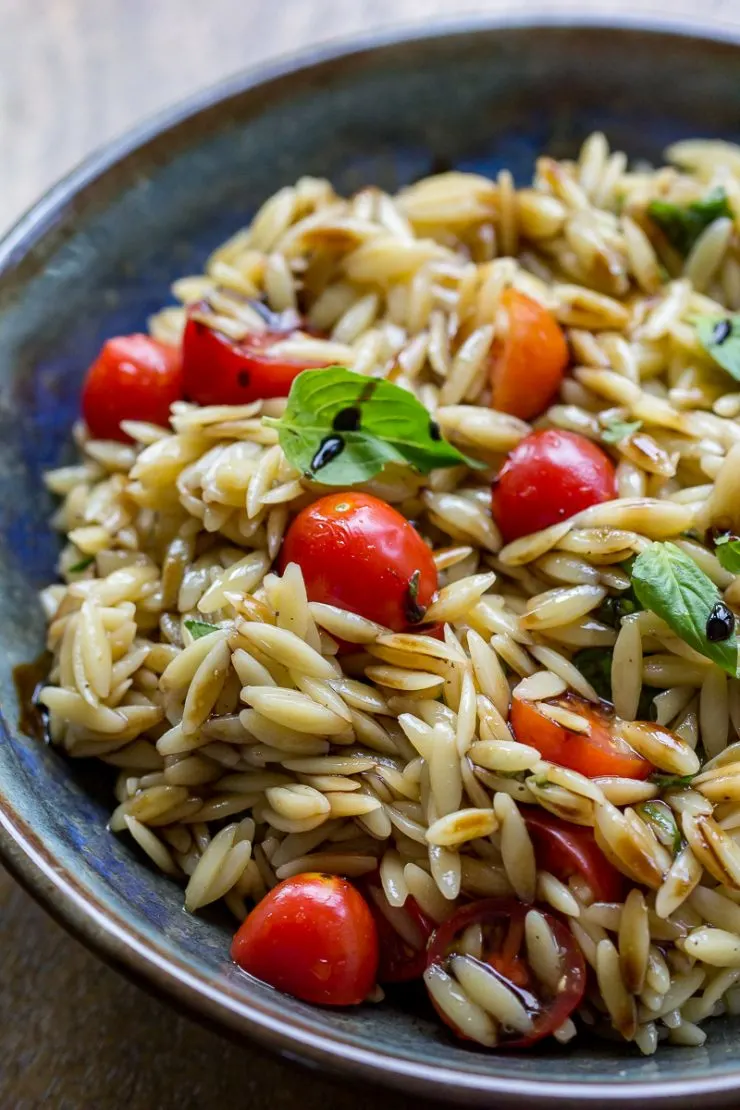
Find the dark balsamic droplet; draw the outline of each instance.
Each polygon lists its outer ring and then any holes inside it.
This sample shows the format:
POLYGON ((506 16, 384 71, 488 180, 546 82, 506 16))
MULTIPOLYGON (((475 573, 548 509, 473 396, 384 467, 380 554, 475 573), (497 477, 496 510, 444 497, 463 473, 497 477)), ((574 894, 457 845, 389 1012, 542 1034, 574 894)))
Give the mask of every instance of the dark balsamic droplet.
POLYGON ((418 596, 421 574, 420 569, 414 571, 409 580, 404 601, 404 614, 409 624, 418 624, 423 621, 426 613, 426 608, 418 603, 418 596))
POLYGON ((350 406, 339 411, 334 418, 332 425, 333 430, 337 432, 353 432, 358 431, 360 427, 361 415, 360 409, 355 406, 350 406))
POLYGON ((323 438, 318 448, 311 461, 310 467, 311 471, 317 471, 326 466, 339 456, 344 449, 345 444, 340 435, 331 435, 323 438))
POLYGON ((721 642, 729 639, 735 628, 735 619, 732 612, 725 603, 720 601, 715 604, 711 611, 706 624, 706 631, 707 639, 711 642, 721 642))
POLYGON ((247 388, 250 383, 250 376, 249 372, 245 370, 240 370, 237 375, 237 381, 239 386, 243 388, 247 388))
POLYGON ((432 440, 438 441, 441 440, 441 432, 439 426, 436 421, 430 419, 429 430, 429 434, 432 440))
POLYGON ((717 322, 713 329, 710 340, 713 345, 720 345, 726 341, 730 336, 732 332, 732 328, 730 320, 724 319, 717 322))

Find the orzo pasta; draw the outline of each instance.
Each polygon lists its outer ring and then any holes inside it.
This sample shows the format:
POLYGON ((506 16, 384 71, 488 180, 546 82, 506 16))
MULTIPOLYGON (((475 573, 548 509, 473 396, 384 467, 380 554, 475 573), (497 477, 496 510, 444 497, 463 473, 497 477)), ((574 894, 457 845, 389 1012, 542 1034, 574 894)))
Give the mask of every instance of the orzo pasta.
POLYGON ((65 536, 58 583, 42 592, 54 665, 41 695, 51 742, 71 757, 96 757, 118 770, 110 829, 132 839, 157 868, 180 880, 189 912, 221 900, 241 925, 232 953, 244 968, 310 1001, 345 1005, 383 997, 376 984, 424 977, 433 1005, 450 1028, 489 1049, 602 1032, 653 1053, 659 1042, 700 1045, 705 1018, 736 1010, 740 955, 740 693, 735 627, 740 598, 740 306, 740 160, 736 149, 716 142, 679 142, 664 169, 632 169, 595 134, 572 163, 539 158, 531 186, 516 190, 509 174, 440 173, 390 196, 372 186, 345 200, 325 181, 306 177, 267 200, 250 224, 212 254, 202 275, 181 278, 173 289, 180 303, 150 320, 150 336, 118 337, 107 344, 85 381, 78 462, 48 474, 48 487, 62 499, 54 523, 65 536))

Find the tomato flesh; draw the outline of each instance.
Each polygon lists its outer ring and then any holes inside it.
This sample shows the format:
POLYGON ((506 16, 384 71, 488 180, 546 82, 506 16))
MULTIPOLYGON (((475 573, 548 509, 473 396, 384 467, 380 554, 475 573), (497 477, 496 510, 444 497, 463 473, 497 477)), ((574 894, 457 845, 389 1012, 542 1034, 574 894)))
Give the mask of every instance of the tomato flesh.
POLYGON ((517 740, 535 747, 545 760, 576 771, 588 777, 614 776, 645 780, 653 771, 653 766, 626 743, 618 734, 616 719, 601 705, 597 705, 573 694, 567 694, 546 703, 568 710, 585 719, 589 725, 588 733, 573 731, 548 717, 538 709, 536 703, 513 697, 509 721, 517 740))
POLYGON ((501 295, 501 308, 507 315, 507 329, 505 337, 501 343, 494 342, 491 363, 491 407, 529 421, 544 411, 557 393, 569 361, 568 347, 562 330, 550 312, 536 301, 511 287, 501 295))
POLYGON ((624 878, 606 858, 597 845, 592 831, 586 827, 574 825, 533 806, 520 806, 536 855, 538 866, 564 882, 576 874, 584 879, 596 900, 602 902, 621 902, 624 892, 624 878))
POLYGON ((349 882, 335 876, 307 873, 285 880, 268 893, 243 922, 232 943, 231 957, 246 972, 280 990, 308 1002, 330 1006, 347 1006, 361 1003, 375 984, 378 964, 378 940, 376 927, 366 900, 349 882))
MULTIPOLYGON (((525 1034, 501 1028, 498 1048, 525 1048, 541 1040, 561 1027, 582 1000, 586 984, 586 970, 583 956, 572 935, 565 925, 550 913, 540 910, 554 936, 560 953, 562 974, 555 992, 538 981, 527 962, 524 944, 524 927, 526 915, 530 908, 514 899, 492 898, 466 905, 437 928, 428 945, 427 968, 439 968, 452 975, 451 958, 459 952, 462 937, 469 925, 481 926, 483 936, 483 949, 478 962, 489 968, 520 1000, 531 1019, 532 1029, 525 1034)), ((471 1039, 446 1013, 430 993, 433 1005, 444 1022, 463 1040, 471 1039)))
POLYGON ((212 312, 207 302, 200 302, 190 308, 183 339, 183 386, 186 399, 201 405, 238 405, 265 398, 288 396, 294 378, 305 369, 319 364, 275 358, 270 353, 272 347, 290 333, 285 330, 269 330, 264 333, 249 335, 237 342, 211 327, 201 318, 212 312))
POLYGON ((493 484, 492 493, 492 509, 494 518, 507 543, 568 518, 592 505, 613 499, 617 496, 614 466, 605 453, 582 435, 557 429, 546 429, 530 433, 512 450, 493 484))
POLYGON ((81 406, 84 419, 92 437, 130 442, 130 437, 120 428, 121 420, 131 420, 149 422, 166 427, 169 423, 170 405, 182 397, 182 362, 179 350, 159 342, 143 333, 110 338, 104 345, 98 357, 88 370, 83 388, 81 406))
POLYGON ((278 561, 282 573, 290 562, 298 563, 302 571, 309 600, 332 605, 355 613, 395 631, 407 630, 423 623, 425 613, 437 590, 437 573, 431 550, 408 521, 388 504, 368 494, 349 491, 327 495, 301 511, 289 526, 278 561))
POLYGON ((422 978, 426 964, 426 951, 427 943, 435 927, 434 921, 424 914, 414 899, 409 896, 402 907, 390 906, 380 885, 370 879, 361 885, 377 928, 379 944, 379 963, 377 977, 379 983, 387 984, 411 981, 422 978))

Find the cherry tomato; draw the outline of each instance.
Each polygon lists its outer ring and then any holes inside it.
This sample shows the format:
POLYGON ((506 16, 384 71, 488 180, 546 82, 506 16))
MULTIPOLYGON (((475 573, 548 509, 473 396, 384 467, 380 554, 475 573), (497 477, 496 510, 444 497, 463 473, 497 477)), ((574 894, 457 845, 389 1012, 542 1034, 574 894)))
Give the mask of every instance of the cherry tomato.
POLYGON ((435 927, 434 921, 426 916, 412 897, 408 897, 402 907, 390 906, 379 882, 369 879, 361 885, 377 928, 379 944, 379 964, 377 976, 378 982, 384 984, 415 980, 422 978, 426 964, 426 949, 428 940, 435 927))
POLYGON ((235 962, 248 973, 282 991, 308 1002, 332 1006, 356 1005, 362 1002, 375 984, 378 964, 378 938, 374 921, 366 901, 352 885, 339 877, 314 873, 307 873, 284 880, 264 897, 243 922, 232 943, 231 955, 235 962))
POLYGON ((513 697, 509 721, 517 740, 535 747, 545 760, 576 771, 588 777, 614 776, 645 780, 654 769, 650 763, 635 751, 620 737, 618 720, 606 710, 605 704, 597 705, 573 694, 566 694, 559 698, 551 699, 546 703, 574 713, 588 722, 589 728, 586 733, 571 730, 542 713, 536 703, 513 697))
MULTIPOLYGON (((586 970, 583 956, 570 932, 562 922, 551 914, 541 911, 556 941, 560 953, 561 973, 556 988, 539 980, 527 962, 524 940, 526 916, 530 908, 514 899, 493 898, 468 904, 438 927, 429 943, 425 979, 428 988, 435 975, 442 972, 456 979, 456 957, 462 955, 461 943, 463 935, 470 925, 479 926, 482 932, 482 949, 473 959, 486 967, 518 997, 529 1017, 532 1026, 525 1032, 500 1027, 497 1047, 523 1048, 538 1042, 561 1027, 582 1000, 586 984, 586 970)), ((471 1039, 444 1011, 430 990, 432 1002, 443 1021, 463 1040, 471 1039)))
POLYGON ((82 393, 82 414, 92 437, 129 442, 130 438, 120 428, 121 420, 139 420, 167 427, 171 403, 182 398, 182 362, 179 350, 161 343, 143 334, 113 337, 105 343, 98 357, 88 370, 82 393))
POLYGON ((186 399, 201 405, 242 404, 265 398, 287 396, 294 379, 302 370, 318 364, 271 357, 270 348, 289 334, 286 330, 270 330, 261 334, 248 335, 238 342, 210 327, 200 317, 212 311, 205 301, 191 307, 183 338, 183 386, 186 399))
POLYGON ((501 306, 507 315, 508 324, 505 338, 499 343, 494 342, 491 363, 491 407, 529 421, 544 411, 560 387, 569 359, 568 347, 562 330, 552 315, 536 301, 511 287, 502 294, 501 306))
POLYGON ((564 882, 574 875, 582 877, 589 887, 597 902, 620 902, 624 893, 624 878, 605 857, 596 843, 593 832, 588 828, 571 824, 534 806, 519 806, 524 818, 535 850, 538 866, 564 882))
POLYGON ((595 504, 615 498, 617 494, 614 467, 605 453, 583 436, 567 431, 547 429, 534 432, 527 436, 512 450, 493 484, 492 493, 493 516, 506 542, 543 529, 595 504))
POLYGON ((437 573, 431 550, 408 521, 388 504, 368 494, 348 491, 322 497, 299 513, 288 529, 280 555, 281 573, 291 561, 301 566, 309 600, 329 604, 356 613, 396 631, 406 630, 421 623, 437 589, 437 573))

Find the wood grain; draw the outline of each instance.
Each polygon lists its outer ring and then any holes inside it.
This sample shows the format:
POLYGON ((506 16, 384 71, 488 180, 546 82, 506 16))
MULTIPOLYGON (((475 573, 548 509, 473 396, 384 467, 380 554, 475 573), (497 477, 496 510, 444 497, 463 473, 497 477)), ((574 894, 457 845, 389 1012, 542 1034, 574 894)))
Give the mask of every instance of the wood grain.
MULTIPOLYGON (((134 123, 195 90, 254 63, 329 39, 462 13, 451 0, 0 0, 0 229, 4 228, 49 185, 91 151, 134 123)), ((254 1049, 237 1048, 179 1017, 107 969, 70 939, 0 871, 0 1107, 16 1110, 115 1110, 221 1110, 233 1106, 279 1110, 299 1104, 306 1110, 337 1110, 350 1104, 360 1110, 378 1105, 377 1093, 336 1086, 254 1049)), ((465 12, 541 10, 609 12, 619 0, 465 0, 465 12)), ((703 0, 701 18, 730 27, 740 23, 737 0, 703 0)), ((696 16, 696 0, 663 0, 662 9, 676 22, 696 16)), ((620 9, 656 11, 642 0, 621 0, 620 9)), ((382 1095, 386 1110, 400 1110, 407 1100, 382 1095)))

